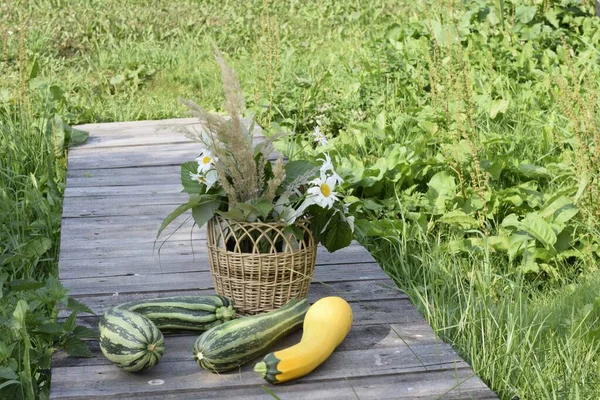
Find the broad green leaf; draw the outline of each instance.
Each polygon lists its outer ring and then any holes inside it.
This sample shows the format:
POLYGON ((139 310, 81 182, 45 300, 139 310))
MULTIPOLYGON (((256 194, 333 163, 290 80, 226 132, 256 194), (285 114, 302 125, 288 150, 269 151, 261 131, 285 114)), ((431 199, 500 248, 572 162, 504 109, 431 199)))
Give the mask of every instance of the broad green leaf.
POLYGON ((18 377, 15 371, 11 368, 7 366, 0 366, 0 378, 2 379, 13 380, 18 379, 18 377))
POLYGON ((520 164, 518 167, 519 171, 529 178, 551 178, 552 176, 549 170, 543 167, 531 164, 520 164))
POLYGON ((520 234, 514 234, 509 237, 508 249, 507 250, 509 258, 512 262, 516 257, 524 252, 527 248, 529 244, 532 240, 528 235, 520 234))
POLYGON ((26 315, 29 310, 29 308, 28 303, 24 300, 20 299, 22 300, 19 300, 15 309, 13 313, 13 316, 17 322, 19 322, 20 325, 24 325, 26 315))
POLYGON ((220 215, 224 218, 225 218, 238 221, 242 221, 246 218, 245 217, 244 213, 239 208, 235 208, 227 211, 217 211, 216 213, 220 215))
POLYGON ((340 212, 336 210, 325 210, 316 205, 312 205, 309 210, 313 216, 311 226, 316 238, 330 253, 349 245, 353 238, 353 232, 344 215, 340 212))
POLYGON ((190 177, 190 174, 196 174, 198 171, 198 163, 194 161, 184 162, 181 166, 180 173, 181 182, 183 187, 183 191, 189 194, 194 194, 201 195, 206 192, 206 186, 195 180, 190 177))
POLYGON ((428 184, 429 189, 427 193, 427 196, 433 209, 433 214, 443 214, 446 210, 446 202, 454 198, 456 191, 456 185, 454 177, 444 170, 434 175, 430 180, 428 184))
POLYGON ((426 132, 433 135, 433 134, 437 133, 439 128, 437 124, 429 121, 423 120, 424 121, 420 121, 418 125, 426 132))
POLYGON ((195 222, 198 227, 202 227, 214 216, 220 205, 220 202, 216 201, 212 201, 210 202, 204 202, 192 208, 192 216, 195 222))
POLYGON ((25 248, 23 252, 26 257, 33 258, 39 258, 47 252, 52 246, 52 240, 49 238, 39 238, 30 242, 25 248))
MULTIPOLYGON (((285 175, 284 186, 287 187, 298 178, 303 176, 310 175, 312 170, 316 172, 316 166, 310 162, 303 160, 294 160, 286 163, 284 167, 285 169, 285 175)), ((303 184, 307 182, 299 182, 303 184)))
POLYGON ((1 385, 0 383, 0 390, 11 385, 16 384, 20 385, 21 383, 20 381, 16 380, 10 380, 5 382, 4 381, 1 385))
POLYGON ((66 123, 58 115, 54 115, 54 121, 57 129, 62 129, 64 133, 64 139, 67 146, 70 147, 80 145, 86 142, 89 136, 89 132, 77 129, 72 127, 66 123))
POLYGON ((459 226, 464 229, 470 229, 479 226, 479 224, 475 218, 470 215, 467 215, 464 211, 456 209, 446 213, 440 217, 439 221, 446 224, 459 226))
POLYGON ((11 292, 32 291, 43 287, 46 285, 42 282, 40 282, 30 279, 22 280, 14 280, 9 283, 10 288, 11 292))
POLYGON ((267 218, 271 211, 273 210, 274 206, 273 202, 261 201, 258 202, 254 204, 255 209, 259 212, 259 215, 263 218, 267 218))
POLYGON ((540 216, 549 222, 558 226, 560 231, 565 228, 566 223, 578 214, 579 209, 568 197, 561 195, 552 199, 538 212, 540 216))
POLYGON ((517 5, 515 12, 515 16, 519 22, 523 24, 527 24, 533 20, 535 16, 537 9, 535 6, 529 6, 519 5, 518 7, 517 5))
POLYGON ((494 119, 498 114, 504 114, 507 110, 509 105, 509 101, 504 99, 496 99, 491 102, 489 114, 490 118, 494 119))
POLYGON ((172 222, 178 217, 189 210, 203 203, 215 201, 215 197, 211 195, 206 195, 202 196, 191 196, 188 202, 183 204, 179 206, 167 216, 161 225, 157 234, 157 237, 159 237, 163 230, 172 222))
POLYGON ((71 356, 78 357, 82 357, 89 358, 94 357, 93 353, 91 352, 86 343, 82 340, 74 336, 70 336, 66 340, 61 347, 71 356))
POLYGON ((505 223, 507 219, 501 224, 504 226, 512 226, 528 234, 540 242, 545 247, 549 249, 553 247, 557 240, 556 234, 550 225, 538 215, 534 213, 529 213, 522 221, 505 223))
POLYGON ((36 329, 36 331, 41 333, 54 334, 59 334, 64 333, 64 331, 63 324, 54 322, 50 322, 39 325, 36 329))

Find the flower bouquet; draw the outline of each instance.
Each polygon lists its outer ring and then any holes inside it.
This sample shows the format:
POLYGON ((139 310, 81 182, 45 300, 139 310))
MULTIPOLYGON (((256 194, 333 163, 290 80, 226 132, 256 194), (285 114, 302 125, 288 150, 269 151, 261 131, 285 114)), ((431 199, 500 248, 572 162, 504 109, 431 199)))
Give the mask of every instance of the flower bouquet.
POLYGON ((159 230, 158 235, 177 217, 190 210, 196 225, 200 227, 207 225, 207 240, 211 270, 217 293, 232 298, 236 307, 245 313, 256 313, 280 307, 292 297, 305 297, 314 271, 316 247, 319 243, 332 252, 349 245, 353 237, 353 218, 347 215, 349 206, 344 202, 343 179, 337 174, 329 153, 321 151, 326 144, 326 137, 316 127, 315 134, 316 144, 308 151, 303 152, 307 158, 284 160, 283 154, 275 154, 274 143, 283 135, 275 135, 258 141, 254 136, 254 123, 247 126, 242 118, 245 108, 245 102, 236 76, 217 50, 216 57, 222 75, 228 118, 210 113, 192 101, 182 100, 192 114, 199 118, 203 130, 186 132, 188 137, 200 143, 198 157, 193 161, 185 162, 181 168, 181 183, 190 200, 178 207, 166 217, 159 230))

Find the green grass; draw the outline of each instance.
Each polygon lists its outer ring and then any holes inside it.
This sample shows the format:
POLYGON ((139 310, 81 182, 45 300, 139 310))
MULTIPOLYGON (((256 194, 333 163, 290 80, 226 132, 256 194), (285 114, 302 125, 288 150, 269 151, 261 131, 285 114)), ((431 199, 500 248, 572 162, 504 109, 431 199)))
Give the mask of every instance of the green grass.
POLYGON ((0 176, 0 378, 0 386, 10 399, 47 396, 49 359, 56 347, 85 356, 79 339, 91 334, 69 321, 55 323, 60 303, 82 313, 86 309, 70 300, 56 280, 61 208, 67 153, 55 115, 70 124, 167 118, 186 116, 177 97, 189 98, 209 109, 221 110, 222 98, 218 68, 212 56, 212 45, 219 47, 238 74, 251 111, 267 130, 281 127, 306 134, 318 123, 332 139, 334 157, 356 200, 351 209, 356 215, 358 236, 417 305, 440 336, 451 343, 501 398, 598 398, 599 289, 600 143, 598 116, 600 20, 590 16, 591 1, 418 1, 292 1, 288 2, 188 1, 15 0, 0 6, 0 176))

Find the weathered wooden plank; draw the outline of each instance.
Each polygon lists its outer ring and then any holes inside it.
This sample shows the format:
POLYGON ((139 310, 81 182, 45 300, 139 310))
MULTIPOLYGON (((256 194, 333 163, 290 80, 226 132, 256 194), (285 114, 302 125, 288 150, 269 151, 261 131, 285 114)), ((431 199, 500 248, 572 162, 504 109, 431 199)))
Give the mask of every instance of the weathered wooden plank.
MULTIPOLYGON (((82 258, 64 259, 60 260, 61 279, 86 278, 92 276, 99 277, 104 276, 135 274, 141 275, 180 272, 189 272, 205 270, 208 266, 208 255, 204 246, 195 245, 192 254, 190 242, 178 242, 178 250, 158 254, 149 250, 145 255, 130 254, 121 257, 113 255, 102 257, 91 257, 85 260, 85 252, 82 252, 82 258), (95 271, 91 276, 90 271, 95 271)), ((316 265, 340 265, 370 263, 376 262, 369 253, 361 251, 359 246, 347 247, 348 251, 341 251, 334 253, 329 253, 323 247, 318 247, 316 261, 316 265), (357 248, 355 252, 348 250, 357 248)), ((176 243, 168 242, 167 246, 175 247, 176 243)), ((105 246, 106 252, 110 252, 110 246, 105 246)), ((123 249, 128 249, 126 244, 123 249)))
MULTIPOLYGON (((179 175, 175 174, 173 181, 166 181, 154 183, 143 183, 134 186, 118 185, 113 186, 77 187, 68 186, 65 190, 64 197, 69 199, 69 203, 76 201, 69 198, 78 197, 88 198, 97 201, 98 205, 103 205, 106 197, 111 196, 138 196, 142 195, 145 197, 150 194, 154 195, 161 194, 180 194, 183 188, 178 181, 179 175)), ((188 198, 186 193, 181 194, 188 198)))
MULTIPOLYGON (((427 373, 417 372, 378 376, 355 377, 336 380, 314 381, 298 381, 281 385, 271 385, 267 388, 282 400, 312 400, 385 399, 404 399, 408 400, 421 399, 442 399, 446 400, 461 399, 477 399, 481 400, 497 398, 481 381, 474 377, 472 371, 466 367, 458 367, 451 369, 428 370, 427 373)), ((222 399, 235 400, 263 400, 274 399, 261 385, 250 385, 236 388, 195 389, 190 391, 182 390, 170 393, 163 393, 155 394, 151 392, 119 394, 119 399, 172 400, 222 399)), ((83 397, 76 395, 68 399, 95 400, 106 398, 101 396, 83 397)))
MULTIPOLYGON (((69 164, 68 168, 76 170, 103 169, 115 169, 131 167, 141 167, 175 165, 180 165, 185 162, 193 160, 198 156, 201 148, 199 144, 194 142, 189 143, 167 144, 163 144, 147 146, 139 146, 139 151, 132 151, 130 147, 114 147, 108 152, 106 148, 86 149, 80 149, 69 156, 69 164)), ((278 152, 273 152, 267 158, 274 161, 278 156, 278 152)))
MULTIPOLYGON (((379 279, 354 281, 332 282, 312 281, 308 296, 309 302, 314 302, 323 297, 330 296, 341 296, 352 302, 371 300, 407 299, 406 295, 390 280, 383 277, 379 279)), ((175 296, 204 295, 213 295, 215 290, 211 287, 204 289, 195 288, 188 290, 178 288, 172 291, 166 291, 147 293, 143 292, 111 294, 95 294, 74 296, 84 303, 99 316, 109 308, 127 302, 148 298, 159 298, 175 296)), ((68 310, 61 310, 60 316, 69 316, 68 310)), ((414 307, 408 306, 410 312, 415 311, 414 307)), ((392 319, 385 322, 394 323, 392 319)))
MULTIPOLYGON (((166 291, 192 289, 208 289, 213 287, 213 281, 207 265, 205 271, 168 273, 169 274, 150 274, 144 275, 140 274, 100 277, 90 277, 79 279, 63 279, 62 283, 71 295, 107 294, 116 293, 155 293, 161 291, 166 291)), ((388 277, 376 264, 347 264, 343 265, 323 265, 315 267, 314 281, 326 282, 347 281, 363 279, 383 279, 388 277)))
MULTIPOLYGON (((188 260, 193 261, 207 254, 205 238, 199 233, 194 232, 190 242, 190 236, 181 240, 174 240, 175 236, 163 243, 162 239, 156 242, 156 247, 152 237, 143 240, 134 238, 101 239, 75 238, 63 235, 64 252, 61 245, 61 254, 60 258, 61 270, 64 261, 71 260, 86 260, 90 265, 107 260, 107 264, 121 265, 121 259, 136 266, 139 262, 130 258, 139 258, 141 263, 147 264, 149 262, 159 263, 163 264, 188 260)), ((321 263, 330 263, 339 258, 340 263, 355 262, 370 262, 374 260, 371 255, 358 244, 354 244, 330 255, 321 245, 317 249, 317 260, 321 260, 321 263)))
MULTIPOLYGON (((92 133, 83 148, 87 149, 94 148, 104 148, 145 145, 160 144, 173 144, 189 142, 192 141, 186 137, 183 128, 194 129, 199 132, 204 131, 197 118, 187 118, 185 119, 175 119, 156 121, 118 122, 108 123, 79 125, 78 129, 86 130, 92 133)), ((254 130, 255 137, 262 137, 262 131, 259 125, 255 125, 254 130)), ((249 121, 245 119, 245 125, 249 127, 249 121)))
MULTIPOLYGON (((132 392, 175 393, 180 390, 194 390, 211 389, 217 387, 226 389, 250 385, 261 385, 265 382, 252 370, 255 360, 244 366, 238 372, 215 374, 200 370, 193 360, 191 351, 186 361, 162 361, 156 367, 144 374, 132 375, 117 369, 111 365, 97 365, 85 367, 70 368, 64 372, 61 368, 56 368, 60 375, 53 383, 53 395, 57 397, 85 393, 89 396, 99 395, 108 396, 116 396, 132 392), (148 380, 161 379, 165 383, 157 387, 148 386, 148 380)), ((350 351, 336 351, 316 370, 301 379, 302 382, 309 382, 389 375, 440 370, 451 370, 468 366, 456 354, 449 345, 441 343, 419 345, 414 349, 400 343, 396 347, 381 349, 365 349, 350 351)))
POLYGON ((126 186, 149 185, 158 185, 169 182, 174 184, 179 176, 181 165, 154 166, 123 168, 119 169, 116 176, 114 169, 92 169, 86 170, 68 169, 67 174, 67 188, 92 187, 126 186))
MULTIPOLYGON (((363 298, 356 300, 350 299, 349 302, 353 310, 354 318, 353 326, 366 326, 384 324, 401 324, 408 325, 421 324, 423 320, 422 317, 414 307, 407 297, 399 294, 392 293, 392 297, 372 300, 368 298, 368 294, 356 295, 363 298)), ((120 304, 132 298, 137 298, 131 295, 127 296, 122 296, 120 294, 116 296, 103 295, 101 301, 95 301, 93 297, 79 297, 80 300, 92 306, 97 305, 96 315, 87 315, 78 317, 78 324, 82 325, 94 330, 97 330, 99 320, 102 314, 106 309, 108 304, 120 304), (114 296, 117 299, 109 299, 114 296)), ((344 297, 345 293, 333 292, 334 289, 327 290, 329 285, 323 285, 322 289, 314 292, 309 291, 308 297, 310 301, 314 302, 319 298, 319 294, 325 293, 332 294, 344 297)), ((139 298, 155 298, 173 296, 177 292, 158 293, 146 294, 138 294, 139 298)), ((204 291, 189 292, 188 294, 204 294, 210 292, 204 291)), ((427 330, 423 335, 431 333, 427 330)), ((60 315, 64 317, 65 313, 60 315)))
MULTIPOLYGON (((335 351, 350 351, 370 349, 386 349, 409 346, 413 349, 417 346, 439 344, 443 343, 433 334, 430 326, 424 322, 420 323, 417 319, 414 324, 408 325, 399 324, 392 321, 385 323, 373 325, 354 325, 343 342, 335 351)), ((200 333, 191 332, 187 333, 166 333, 166 350, 161 362, 169 362, 191 360, 190 353, 194 342, 200 333)), ((111 365, 113 364, 100 353, 98 340, 88 341, 89 348, 95 355, 91 358, 82 358, 72 357, 61 351, 53 361, 53 367, 69 367, 103 365, 111 365)), ((300 341, 302 331, 298 330, 276 343, 269 351, 275 351, 286 348, 300 341)))

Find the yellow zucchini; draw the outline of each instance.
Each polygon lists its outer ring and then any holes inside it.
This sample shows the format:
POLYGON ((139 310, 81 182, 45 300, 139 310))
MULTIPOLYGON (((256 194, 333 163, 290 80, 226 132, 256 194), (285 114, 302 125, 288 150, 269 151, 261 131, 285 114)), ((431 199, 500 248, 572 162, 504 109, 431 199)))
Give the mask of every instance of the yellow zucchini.
POLYGON ((303 325, 303 334, 300 343, 286 349, 270 353, 264 357, 262 361, 256 364, 254 370, 270 383, 279 383, 289 381, 307 375, 319 366, 332 354, 335 349, 345 338, 351 327, 353 317, 351 308, 345 300, 339 297, 327 297, 319 300, 311 306, 306 314, 303 325))

